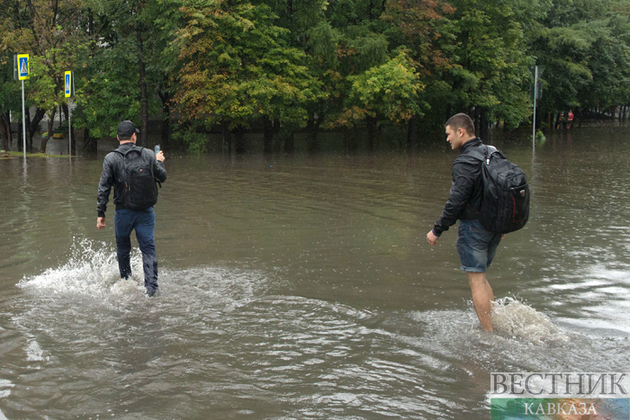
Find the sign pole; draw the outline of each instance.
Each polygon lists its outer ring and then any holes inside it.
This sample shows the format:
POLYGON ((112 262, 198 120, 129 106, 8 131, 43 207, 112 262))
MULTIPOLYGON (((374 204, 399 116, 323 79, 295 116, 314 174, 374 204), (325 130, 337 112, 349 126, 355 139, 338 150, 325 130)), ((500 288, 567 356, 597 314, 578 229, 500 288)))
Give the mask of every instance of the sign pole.
POLYGON ((71 157, 71 148, 72 136, 71 119, 71 115, 72 111, 71 108, 72 100, 71 97, 68 101, 68 119, 69 125, 68 129, 69 145, 68 149, 69 153, 69 157, 71 157))
POLYGON ((538 66, 535 66, 534 77, 534 90, 533 111, 533 148, 535 148, 536 126, 536 109, 538 80, 538 66))
POLYGON ((24 79, 22 79, 22 103, 23 135, 23 149, 24 159, 26 159, 26 132, 25 111, 25 86, 24 79))
POLYGON ((22 84, 22 102, 23 136, 23 146, 24 158, 26 161, 26 126, 25 115, 26 117, 25 108, 25 84, 24 80, 29 79, 30 70, 29 61, 29 54, 14 54, 14 78, 16 75, 18 80, 21 80, 22 84))
POLYGON ((69 125, 68 128, 68 132, 69 146, 68 144, 69 157, 71 157, 72 128, 71 127, 72 99, 75 93, 74 84, 74 78, 73 71, 66 71, 64 75, 65 85, 65 97, 68 98, 68 121, 69 125))

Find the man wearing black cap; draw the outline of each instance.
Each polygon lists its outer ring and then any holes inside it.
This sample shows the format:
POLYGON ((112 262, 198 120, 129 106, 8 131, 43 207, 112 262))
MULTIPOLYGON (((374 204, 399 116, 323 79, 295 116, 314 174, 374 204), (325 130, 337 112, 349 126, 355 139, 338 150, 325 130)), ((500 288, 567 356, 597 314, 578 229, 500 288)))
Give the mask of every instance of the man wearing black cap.
POLYGON ((116 136, 121 145, 105 157, 97 197, 97 227, 100 231, 105 228, 105 216, 111 188, 114 187, 115 221, 115 230, 120 277, 126 279, 131 275, 130 256, 131 247, 130 234, 134 229, 142 254, 146 293, 150 297, 155 295, 158 289, 157 260, 154 241, 155 217, 153 206, 157 201, 157 183, 165 182, 167 176, 164 164, 165 158, 161 150, 156 156, 151 150, 135 146, 139 131, 130 120, 125 120, 118 127, 116 136))

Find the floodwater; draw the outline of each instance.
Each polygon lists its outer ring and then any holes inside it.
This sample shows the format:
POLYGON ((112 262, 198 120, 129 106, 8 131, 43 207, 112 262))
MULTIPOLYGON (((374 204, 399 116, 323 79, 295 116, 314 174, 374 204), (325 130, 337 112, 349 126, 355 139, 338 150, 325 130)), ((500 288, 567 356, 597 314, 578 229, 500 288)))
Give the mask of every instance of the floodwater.
POLYGON ((96 230, 95 196, 103 158, 45 159, 0 159, 0 419, 456 419, 486 419, 490 417, 489 392, 491 371, 586 372, 628 371, 630 367, 630 129, 597 127, 554 133, 533 152, 529 136, 491 140, 528 174, 532 193, 531 216, 527 227, 506 237, 488 274, 498 301, 494 318, 496 334, 482 332, 473 310, 468 285, 455 250, 456 228, 445 233, 433 249, 424 237, 440 213, 450 186, 450 168, 456 154, 443 145, 422 148, 414 154, 283 156, 196 157, 167 155, 168 180, 161 189, 157 212, 156 244, 160 263, 160 296, 152 299, 143 295, 140 254, 135 251, 133 279, 118 280, 112 210, 108 211, 107 230, 96 230))

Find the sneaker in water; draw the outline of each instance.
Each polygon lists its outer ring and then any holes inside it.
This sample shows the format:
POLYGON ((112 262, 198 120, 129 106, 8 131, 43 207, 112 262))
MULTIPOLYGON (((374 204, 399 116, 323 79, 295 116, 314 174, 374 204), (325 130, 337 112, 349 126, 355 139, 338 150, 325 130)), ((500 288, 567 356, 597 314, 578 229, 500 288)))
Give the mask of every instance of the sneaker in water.
POLYGON ((145 294, 148 297, 154 297, 158 296, 158 288, 151 289, 147 288, 145 294))

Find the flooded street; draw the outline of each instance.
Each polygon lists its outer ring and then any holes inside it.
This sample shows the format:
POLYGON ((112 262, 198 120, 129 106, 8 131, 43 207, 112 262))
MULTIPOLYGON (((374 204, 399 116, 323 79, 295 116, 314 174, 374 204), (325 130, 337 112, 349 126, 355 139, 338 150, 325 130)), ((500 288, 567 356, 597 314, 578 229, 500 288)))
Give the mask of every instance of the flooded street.
POLYGON ((532 196, 530 219, 525 229, 506 236, 487 275, 499 300, 494 318, 496 335, 482 331, 471 304, 470 289, 455 249, 456 227, 445 233, 433 249, 424 237, 440 214, 450 187, 451 166, 456 154, 444 144, 422 148, 412 154, 284 156, 174 156, 165 150, 168 175, 155 208, 160 297, 151 300, 143 295, 141 259, 134 236, 133 279, 118 279, 111 200, 105 230, 96 230, 96 194, 104 153, 93 159, 18 159, 0 161, 0 420, 35 419, 485 419, 490 417, 489 391, 491 371, 630 371, 630 129, 626 127, 592 127, 552 133, 533 153, 529 136, 489 139, 528 174, 532 196))

